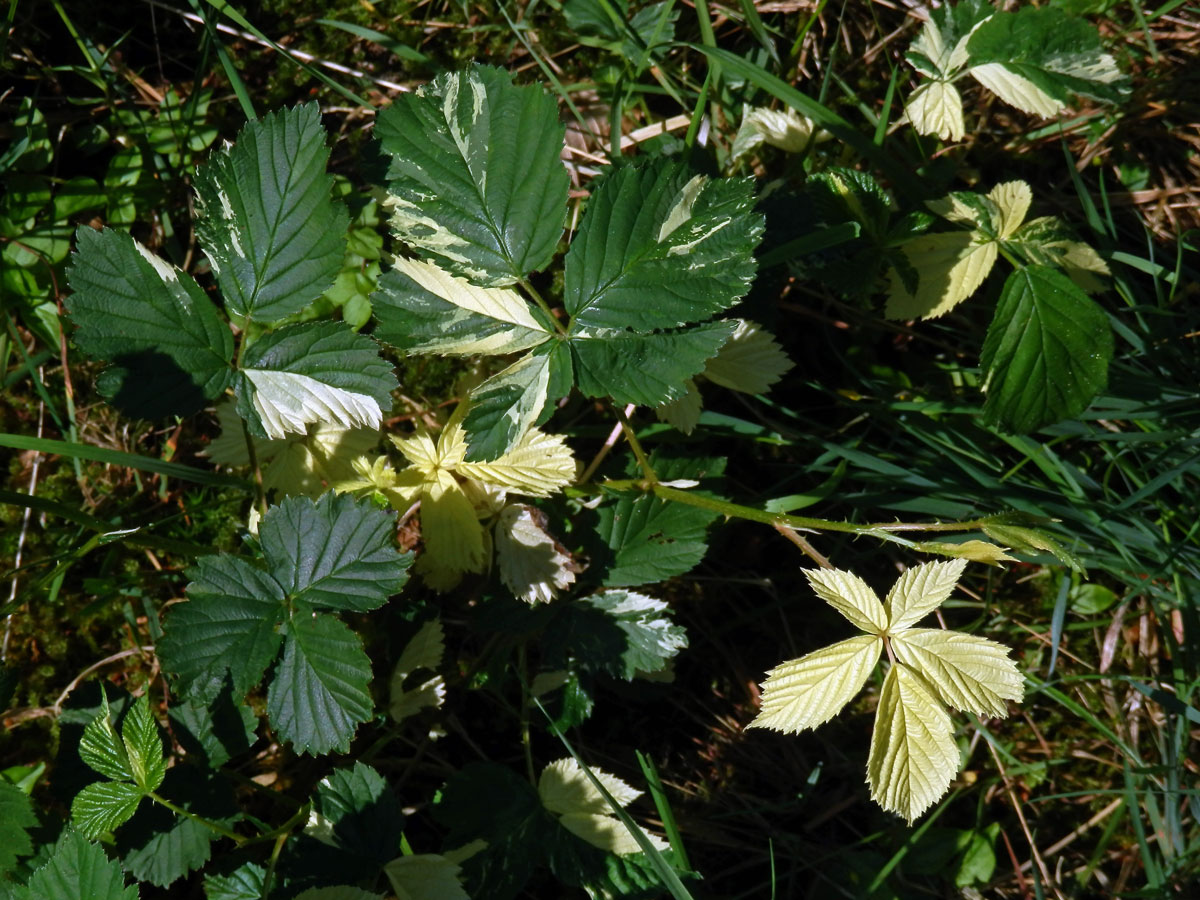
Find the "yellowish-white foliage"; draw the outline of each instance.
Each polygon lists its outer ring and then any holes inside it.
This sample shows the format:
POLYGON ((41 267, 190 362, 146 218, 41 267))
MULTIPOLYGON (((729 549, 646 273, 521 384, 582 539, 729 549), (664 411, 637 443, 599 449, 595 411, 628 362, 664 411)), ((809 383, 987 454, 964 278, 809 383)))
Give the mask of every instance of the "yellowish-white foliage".
POLYGON ((436 670, 441 666, 445 650, 443 625, 437 618, 423 624, 402 652, 395 666, 390 683, 390 700, 389 711, 393 719, 399 722, 428 707, 440 707, 444 701, 445 691, 444 679, 436 670), (432 673, 431 677, 409 690, 404 687, 408 677, 419 670, 426 670, 432 673))
MULTIPOLYGON (((561 824, 577 836, 599 848, 620 855, 642 852, 636 839, 621 820, 616 818, 608 801, 596 788, 575 758, 567 757, 550 764, 543 771, 537 786, 539 798, 546 809, 557 816, 561 824)), ((627 806, 642 793, 616 777, 594 768, 590 771, 621 808, 627 806)), ((669 846, 665 841, 642 830, 642 834, 659 850, 666 850, 669 846)))
POLYGON ((966 566, 965 559, 917 565, 899 576, 883 603, 862 578, 833 568, 805 571, 815 592, 865 633, 775 667, 762 685, 762 711, 748 727, 763 727, 790 733, 817 726, 832 718, 860 691, 885 649, 891 661, 880 697, 868 764, 868 780, 874 800, 911 822, 944 793, 958 769, 958 754, 946 706, 992 716, 1006 715, 1006 701, 1023 699, 1023 680, 1004 645, 964 633, 911 627, 947 600, 966 566))

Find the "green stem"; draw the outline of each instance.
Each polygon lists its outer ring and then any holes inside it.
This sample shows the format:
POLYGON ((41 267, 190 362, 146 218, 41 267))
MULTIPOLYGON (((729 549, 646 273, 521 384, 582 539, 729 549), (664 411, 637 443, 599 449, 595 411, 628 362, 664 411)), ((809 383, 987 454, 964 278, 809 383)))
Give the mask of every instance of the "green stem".
POLYGON ((265 515, 268 509, 262 473, 257 457, 254 441, 246 422, 242 419, 242 429, 254 480, 256 501, 260 514, 265 515))
POLYGON ((153 792, 149 792, 149 798, 175 813, 191 820, 207 828, 220 835, 231 839, 240 846, 246 844, 250 839, 231 830, 219 824, 197 815, 183 808, 153 792))
POLYGON ((550 307, 533 285, 527 279, 523 279, 519 283, 553 324, 560 334, 567 334, 567 329, 559 319, 555 316, 550 307))
POLYGON ((529 781, 536 787, 537 782, 532 754, 530 712, 530 693, 527 678, 527 664, 526 645, 523 641, 518 648, 518 667, 520 674, 521 698, 519 714, 521 733, 521 739, 529 781))
POLYGON ((621 425, 622 429, 634 455, 645 477, 646 485, 653 485, 657 488, 658 478, 651 465, 624 411, 619 407, 614 407, 614 411, 621 425))

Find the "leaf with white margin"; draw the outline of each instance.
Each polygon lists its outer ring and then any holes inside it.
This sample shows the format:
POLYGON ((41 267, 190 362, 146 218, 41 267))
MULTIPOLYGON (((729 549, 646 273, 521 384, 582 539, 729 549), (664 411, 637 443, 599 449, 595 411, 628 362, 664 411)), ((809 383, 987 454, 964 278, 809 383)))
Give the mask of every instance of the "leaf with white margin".
POLYGON ((395 722, 400 722, 423 709, 440 707, 444 701, 446 687, 443 677, 435 671, 441 666, 445 650, 443 626, 438 618, 425 622, 405 647, 394 668, 390 683, 390 700, 389 711, 395 722), (409 676, 421 668, 435 673, 414 689, 405 690, 404 685, 409 676))
MULTIPOLYGON (((538 782, 538 795, 544 807, 556 815, 564 826, 579 837, 601 849, 621 855, 641 852, 641 848, 623 823, 613 815, 609 802, 596 788, 575 758, 567 757, 550 764, 543 771, 538 782)), ((622 808, 643 794, 622 780, 593 767, 592 774, 622 808)), ((657 849, 666 850, 669 846, 664 840, 643 832, 657 849)))
POLYGON ((261 337, 244 354, 241 370, 235 378, 238 411, 256 437, 282 438, 289 433, 306 433, 310 423, 325 422, 347 428, 360 427, 379 429, 384 411, 391 408, 391 391, 398 386, 389 364, 381 358, 374 340, 353 331, 342 322, 314 322, 282 328, 261 337))
POLYGON ((860 691, 882 652, 883 640, 875 635, 860 635, 823 648, 772 669, 762 687, 762 702, 759 714, 747 727, 763 727, 786 733, 795 733, 807 728, 814 728, 832 718, 860 691))
POLYGON ((512 503, 502 511, 496 526, 494 539, 500 578, 516 597, 530 604, 548 603, 575 581, 575 574, 579 569, 570 555, 547 529, 548 522, 544 513, 534 507, 512 503))
POLYGON ((1032 192, 1026 181, 1014 180, 995 185, 986 195, 996 206, 999 211, 998 237, 1002 240, 1012 237, 1024 221, 1032 201, 1032 192))
POLYGON ((965 558, 949 561, 937 561, 924 563, 907 569, 896 581, 887 596, 884 604, 888 618, 888 632, 894 635, 914 624, 947 600, 964 572, 967 562, 965 558))
POLYGON ((561 368, 564 361, 569 359, 563 346, 557 343, 542 345, 474 388, 470 395, 470 410, 464 424, 469 444, 466 454, 475 461, 494 459, 509 451, 524 433, 542 418, 553 385, 564 393, 570 390, 570 375, 566 374, 566 387, 559 384, 563 376, 561 368))
POLYGON ((985 638, 954 631, 912 628, 892 637, 891 645, 898 661, 917 671, 926 680, 943 702, 957 709, 1003 718, 1008 713, 1005 700, 1022 701, 1024 693, 1023 679, 1014 662, 1009 658, 1010 648, 985 638))
POLYGON ((1105 279, 1112 276, 1107 262, 1089 245, 1076 239, 1060 220, 1055 217, 1041 217, 1024 224, 1005 245, 1016 250, 1032 263, 1059 268, 1078 286, 1089 294, 1104 290, 1108 287, 1105 279))
POLYGON ((371 297, 372 309, 379 323, 374 336, 406 352, 448 355, 501 355, 526 350, 549 339, 552 333, 534 317, 526 300, 515 289, 478 287, 430 262, 398 257, 391 270, 381 278, 379 288, 371 297))
POLYGON ((492 286, 510 284, 550 263, 560 238, 567 209, 569 178, 560 158, 565 134, 555 99, 538 86, 515 86, 505 69, 476 65, 464 71, 447 73, 411 93, 401 94, 377 116, 375 134, 391 161, 387 174, 392 231, 404 242, 444 266, 478 284, 492 286))
POLYGON ((888 628, 888 617, 883 605, 873 590, 860 577, 849 572, 835 569, 804 569, 804 573, 815 593, 862 631, 875 635, 882 635, 888 628))
POLYGON ((234 143, 216 151, 198 171, 195 182, 198 204, 197 234, 210 261, 228 308, 237 315, 260 321, 277 321, 301 311, 332 285, 343 263, 349 217, 344 205, 332 199, 333 178, 325 172, 329 154, 316 102, 271 113, 260 120, 245 124, 234 143))
POLYGON ((897 272, 892 271, 885 316, 894 319, 933 318, 946 314, 976 291, 993 268, 998 256, 998 247, 991 240, 979 244, 975 232, 949 232, 924 235, 907 242, 901 248, 911 265, 917 270, 919 278, 916 294, 910 293, 897 272))
POLYGON ((946 3, 930 10, 920 33, 910 46, 907 61, 924 74, 944 78, 951 78, 968 62, 967 41, 976 29, 996 13, 996 9, 986 0, 966 0, 953 4, 946 3))
POLYGON ((397 900, 471 900, 460 882, 461 870, 459 863, 439 854, 416 854, 397 858, 384 866, 384 872, 397 896, 397 900))
POLYGON ((910 95, 905 110, 908 119, 920 134, 934 136, 944 141, 948 140, 957 141, 962 140, 965 134, 965 126, 961 95, 952 83, 945 81, 931 81, 922 84, 910 95))
POLYGON ((944 707, 930 692, 921 678, 903 665, 894 664, 889 669, 882 688, 867 768, 872 798, 885 809, 897 813, 910 823, 945 793, 959 766, 959 753, 953 737, 952 723, 944 707))
POLYGON ((706 362, 703 374, 705 378, 724 387, 745 393, 758 394, 767 392, 793 365, 771 333, 755 322, 737 319, 737 328, 716 356, 706 362))

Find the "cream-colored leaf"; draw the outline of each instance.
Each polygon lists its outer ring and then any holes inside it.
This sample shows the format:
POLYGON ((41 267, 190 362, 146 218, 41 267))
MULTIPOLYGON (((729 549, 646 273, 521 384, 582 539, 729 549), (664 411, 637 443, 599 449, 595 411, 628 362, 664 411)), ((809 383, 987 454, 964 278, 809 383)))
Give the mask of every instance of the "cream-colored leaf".
POLYGON ((398 858, 384 865, 384 871, 398 900, 472 900, 460 884, 461 866, 440 854, 417 854, 398 858))
POLYGON ((512 503, 501 512, 495 531, 496 556, 501 579, 517 598, 531 604, 551 602, 560 590, 564 590, 574 582, 578 568, 570 555, 548 531, 545 515, 535 508, 512 503))
POLYGON ((906 108, 907 117, 920 134, 935 135, 942 140, 960 141, 965 136, 965 126, 961 96, 953 84, 947 81, 928 81, 923 83, 910 95, 906 108))
POLYGON ((1058 264, 1073 282, 1088 293, 1095 293, 1105 290, 1108 285, 1101 277, 1111 277, 1111 272, 1107 264, 1092 247, 1085 243, 1076 241, 1062 241, 1045 243, 1042 248, 1058 256, 1058 264))
MULTIPOLYGON (((630 855, 642 852, 642 848, 623 822, 612 816, 593 813, 567 813, 559 817, 561 824, 578 837, 598 848, 617 855, 630 855)), ((657 850, 662 851, 669 849, 669 844, 661 838, 642 830, 642 833, 657 850)))
POLYGON ((1034 83, 1012 71, 1004 63, 988 63, 972 67, 968 70, 970 75, 1007 103, 1025 112, 1045 117, 1053 117, 1065 108, 1064 104, 1045 92, 1034 83))
POLYGON ((715 357, 707 361, 703 375, 711 381, 733 390, 753 394, 766 393, 793 365, 771 333, 754 322, 739 320, 737 327, 715 357))
POLYGON ((1004 239, 1011 237, 1023 223, 1032 201, 1032 191, 1025 181, 1015 180, 995 185, 986 196, 995 204, 999 211, 999 238, 1004 239))
POLYGON ((859 692, 878 660, 883 646, 882 638, 874 635, 860 635, 813 652, 772 669, 762 686, 762 702, 759 714, 747 727, 764 727, 787 733, 795 733, 807 728, 814 728, 832 718, 859 692))
POLYGON ((957 709, 999 717, 1007 716, 1006 700, 1021 701, 1024 694, 1023 679, 1015 664, 1009 657, 1010 649, 991 640, 959 632, 913 628, 893 637, 892 646, 898 660, 917 671, 933 689, 943 702, 957 709))
POLYGON ((433 671, 441 666, 445 650, 443 626, 438 618, 425 622, 405 647, 396 663, 390 682, 390 714, 395 721, 400 722, 424 708, 441 706, 444 701, 445 691, 445 681, 440 674, 435 674, 414 688, 405 691, 405 681, 416 671, 422 669, 433 671))
POLYGON ((950 596, 967 563, 964 558, 951 561, 938 561, 926 563, 907 569, 894 584, 885 601, 888 619, 888 630, 893 635, 912 625, 939 606, 950 596))
POLYGON ((438 470, 422 491, 420 517, 424 551, 418 561, 427 583, 440 589, 447 584, 453 585, 464 572, 483 572, 485 565, 483 529, 477 518, 474 508, 450 473, 438 470))
POLYGON ((361 427, 379 430, 382 420, 382 411, 374 397, 334 387, 309 376, 290 372, 250 368, 241 370, 254 386, 253 405, 269 438, 281 438, 290 433, 306 433, 308 424, 318 422, 336 424, 346 428, 361 427))
MULTIPOLYGON (((448 272, 431 262, 396 257, 394 268, 410 278, 426 291, 462 310, 459 318, 466 319, 475 314, 509 325, 509 329, 478 335, 424 344, 425 351, 458 355, 499 355, 518 352, 543 342, 549 333, 533 316, 526 301, 518 292, 510 288, 477 286, 448 272)), ((452 315, 444 322, 447 334, 452 334, 459 319, 452 315)))
MULTIPOLYGON (((577 813, 606 813, 612 811, 609 803, 595 787, 578 762, 572 757, 565 757, 546 766, 538 780, 538 793, 542 803, 548 810, 556 814, 577 813)), ((591 768, 591 772, 622 808, 643 794, 624 781, 597 768, 591 768)))
POLYGON ((958 543, 946 542, 922 542, 919 548, 925 552, 940 554, 999 567, 1002 562, 1018 561, 1005 548, 989 542, 976 539, 958 543))
POLYGON ((887 613, 875 593, 860 577, 849 572, 833 569, 808 569, 803 572, 816 593, 857 627, 871 634, 882 634, 887 628, 887 613))
POLYGON ((910 823, 945 793, 959 766, 959 753, 953 738, 952 722, 945 709, 917 675, 902 665, 893 665, 889 670, 881 693, 868 761, 868 781, 873 799, 885 809, 899 814, 910 823))
POLYGON ((288 495, 318 496, 335 483, 355 476, 354 462, 379 442, 379 431, 357 428, 349 429, 333 424, 319 422, 309 426, 307 435, 290 435, 278 444, 263 472, 264 487, 288 495))
MULTIPOLYGON (((463 476, 494 485, 502 486, 518 493, 539 497, 549 496, 571 483, 575 478, 576 462, 562 435, 548 435, 537 429, 529 429, 512 449, 497 459, 489 462, 458 462, 454 469, 463 476)), ((465 453, 465 440, 461 436, 461 428, 454 426, 458 434, 450 436, 462 441, 465 453)))
POLYGON ((388 435, 389 439, 407 460, 415 467, 424 473, 432 473, 439 466, 439 452, 436 444, 426 431, 421 430, 408 437, 399 437, 395 435, 388 435))
POLYGON ((944 315, 975 292, 993 268, 998 255, 997 245, 990 241, 978 243, 976 234, 969 232, 948 232, 920 236, 904 244, 902 250, 919 275, 916 294, 910 293, 897 272, 892 271, 890 290, 884 314, 893 319, 929 318, 944 315))
POLYGON ((656 415, 659 421, 665 422, 685 434, 691 434, 697 425, 703 404, 701 395, 692 379, 686 379, 685 384, 685 392, 675 399, 656 407, 656 415))
MULTIPOLYGON (((792 153, 801 152, 814 138, 814 122, 789 107, 781 110, 744 106, 742 121, 731 148, 731 159, 735 161, 750 152, 763 142, 792 153)), ((816 137, 828 136, 823 132, 818 131, 816 137)))

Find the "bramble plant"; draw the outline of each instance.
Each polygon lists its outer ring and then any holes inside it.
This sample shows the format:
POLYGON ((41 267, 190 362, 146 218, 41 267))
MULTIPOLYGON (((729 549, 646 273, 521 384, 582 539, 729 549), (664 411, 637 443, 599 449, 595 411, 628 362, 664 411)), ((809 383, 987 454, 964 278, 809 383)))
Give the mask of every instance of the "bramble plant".
MULTIPOLYGON (((20 267, 0 279, 28 331, 97 362, 96 391, 125 418, 181 424, 201 412, 213 426, 200 454, 222 474, 157 459, 147 470, 221 489, 237 520, 215 546, 167 542, 188 564, 157 568, 171 601, 125 618, 150 636, 137 646, 154 680, 90 684, 54 704, 61 723, 55 780, 70 820, 46 838, 24 788, 0 779, 0 877, 0 900, 123 899, 189 882, 209 900, 454 900, 532 897, 542 877, 597 898, 686 897, 699 880, 655 766, 638 754, 645 792, 581 731, 611 689, 620 701, 666 687, 690 657, 681 577, 704 561, 718 520, 741 542, 757 523, 816 565, 760 582, 773 598, 810 607, 798 579, 862 633, 796 650, 760 679, 734 666, 759 706, 733 721, 740 745, 771 749, 762 729, 794 734, 873 709, 873 736, 845 752, 865 759, 872 815, 904 830, 941 802, 986 730, 1034 693, 1036 659, 941 618, 947 608, 994 609, 991 577, 1003 563, 1062 562, 1052 655, 1084 564, 1059 541, 1028 494, 942 494, 916 476, 929 501, 889 495, 877 507, 921 520, 866 520, 855 506, 831 519, 796 513, 841 494, 848 464, 872 467, 881 485, 906 476, 904 450, 877 460, 856 443, 812 442, 813 486, 741 503, 745 445, 771 451, 807 422, 765 395, 786 377, 832 395, 821 366, 789 356, 774 288, 818 281, 847 310, 908 336, 994 305, 981 347, 939 336, 940 350, 979 360, 954 369, 953 393, 980 427, 1015 445, 1032 432, 1083 414, 1108 383, 1123 326, 1095 297, 1121 281, 1106 243, 1082 241, 1064 215, 1035 214, 1035 180, 970 178, 970 190, 951 190, 952 159, 913 161, 883 153, 889 114, 916 147, 969 133, 958 86, 967 76, 1021 112, 1054 117, 1079 96, 1119 104, 1127 82, 1093 26, 1055 6, 1005 11, 979 0, 932 8, 906 57, 922 78, 902 104, 894 77, 872 143, 835 112, 716 44, 707 3, 698 6, 707 75, 671 70, 681 16, 673 4, 568 0, 560 10, 576 38, 615 57, 589 88, 613 107, 608 160, 583 150, 592 171, 563 165, 572 145, 556 95, 489 64, 446 71, 374 112, 370 194, 329 171, 331 150, 316 102, 251 116, 233 139, 212 150, 191 179, 197 254, 128 233, 130 202, 73 179, 51 199, 47 124, 31 103, 20 106, 25 143, 0 156, 0 178, 37 196, 0 199, 0 234, 28 232, 3 252, 20 267), (623 154, 622 105, 643 76, 655 79, 655 97, 694 99, 693 114, 623 154), (813 533, 886 548, 899 574, 885 598, 810 542, 813 533), (440 786, 422 795, 398 765, 428 764, 440 786), (265 779, 231 763, 255 750, 275 768, 265 779), (731 402, 763 406, 757 426, 723 413, 731 402), (103 207, 103 221, 78 223, 67 263, 69 217, 103 207), (440 395, 406 382, 437 365, 440 395), (498 713, 485 721, 462 713, 484 696, 498 713), (437 750, 444 739, 469 748, 470 764, 437 750), (491 736, 509 729, 516 752, 494 752, 491 736), (58 299, 50 286, 61 268, 69 289, 58 299), (961 731, 950 709, 975 717, 961 731), (761 178, 779 160, 787 177, 761 178), (710 125, 730 132, 705 144, 710 125)), ((212 91, 166 95, 150 122, 127 120, 158 159, 182 170, 214 141, 212 91)), ((867 364, 903 410, 941 427, 947 415, 894 369, 867 364)), ((992 858, 958 878, 964 889, 991 879, 998 830, 981 824, 954 853, 992 858)), ((741 11, 762 60, 786 65, 753 3, 741 11)), ((82 551, 150 529, 76 516, 106 530, 82 551)), ((926 441, 938 458, 966 445, 949 426, 926 441)), ((874 896, 904 854, 896 858, 854 896, 874 896)), ((861 420, 878 415, 874 399, 846 392, 861 420)), ((551 66, 542 69, 588 131, 551 66)), ((987 450, 968 445, 972 465, 991 465, 987 450)), ((994 480, 1015 480, 1029 454, 994 480)), ((944 806, 909 833, 917 842, 944 806)))

